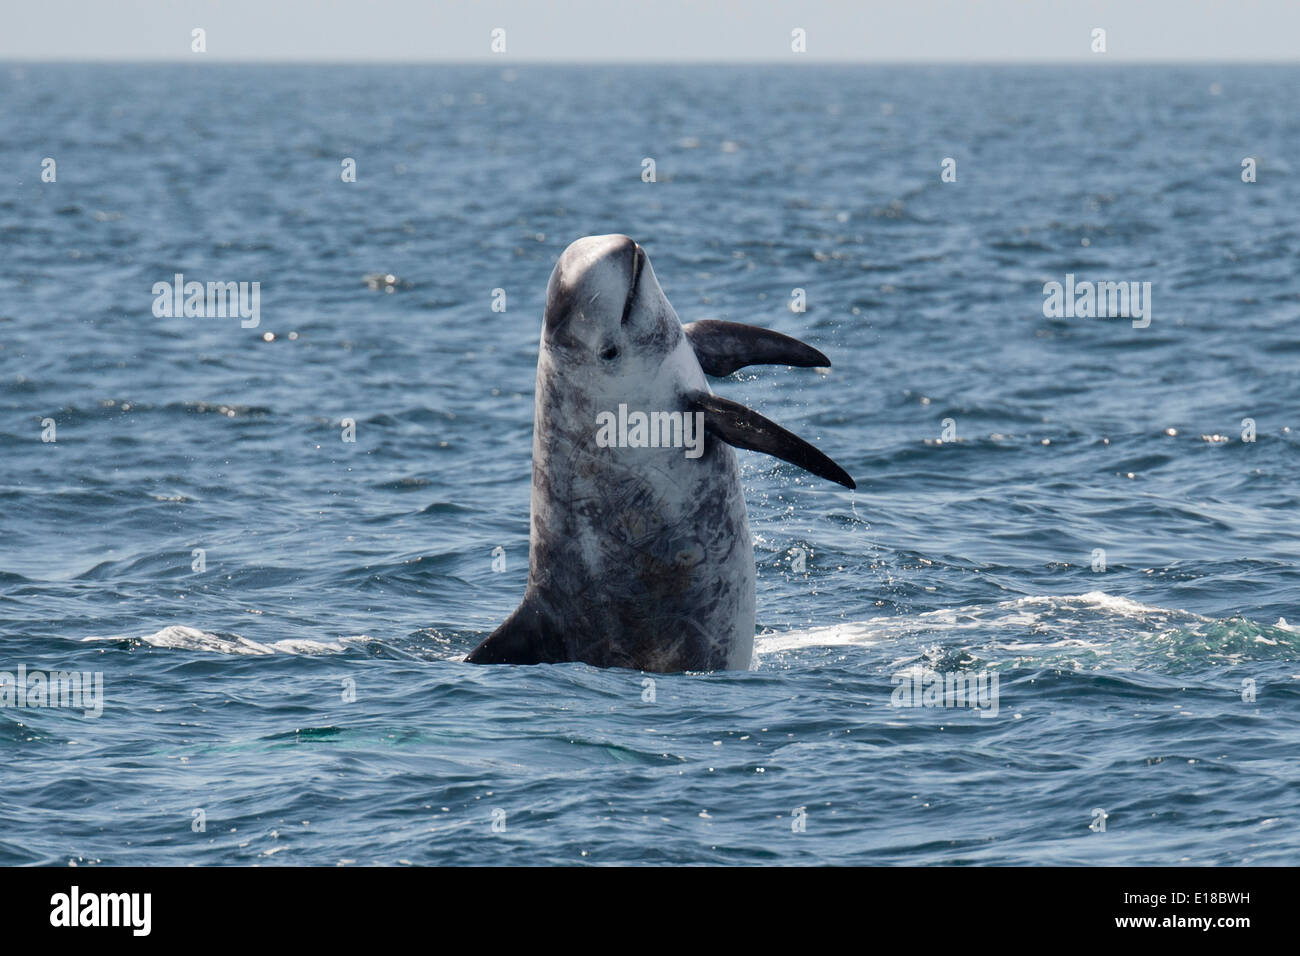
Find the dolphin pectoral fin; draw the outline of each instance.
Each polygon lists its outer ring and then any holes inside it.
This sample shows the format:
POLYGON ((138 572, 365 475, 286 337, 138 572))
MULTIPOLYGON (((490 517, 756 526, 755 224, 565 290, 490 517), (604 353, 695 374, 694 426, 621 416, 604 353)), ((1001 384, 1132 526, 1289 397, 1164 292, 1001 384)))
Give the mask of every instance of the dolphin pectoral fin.
POLYGON ((465 659, 465 663, 484 664, 533 664, 553 662, 566 659, 558 655, 554 643, 554 633, 543 616, 526 597, 516 610, 490 635, 479 644, 465 659))
POLYGON ((802 367, 830 367, 830 361, 823 353, 789 336, 769 330, 738 323, 716 320, 702 320, 686 324, 683 328, 703 371, 710 376, 719 377, 728 375, 742 367, 758 364, 772 364, 802 367))
POLYGON ((732 446, 765 453, 800 467, 807 471, 851 489, 856 488, 856 484, 846 471, 815 447, 746 406, 712 394, 698 394, 690 398, 693 410, 703 412, 705 427, 710 434, 732 446))

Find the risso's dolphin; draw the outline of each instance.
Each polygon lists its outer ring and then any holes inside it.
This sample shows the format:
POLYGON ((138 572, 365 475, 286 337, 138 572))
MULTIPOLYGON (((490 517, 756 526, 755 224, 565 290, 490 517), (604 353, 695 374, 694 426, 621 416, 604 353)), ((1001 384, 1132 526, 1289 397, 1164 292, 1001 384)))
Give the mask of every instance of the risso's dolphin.
POLYGON ((580 238, 563 252, 549 280, 537 371, 532 469, 530 563, 526 594, 516 611, 466 658, 473 663, 580 662, 658 672, 748 669, 752 658, 755 620, 755 562, 734 446, 764 452, 854 489, 852 477, 820 451, 749 408, 712 393, 704 376, 724 376, 744 366, 760 363, 807 367, 830 366, 824 354, 786 335, 735 323, 707 320, 683 326, 661 289, 643 249, 625 235, 580 238))

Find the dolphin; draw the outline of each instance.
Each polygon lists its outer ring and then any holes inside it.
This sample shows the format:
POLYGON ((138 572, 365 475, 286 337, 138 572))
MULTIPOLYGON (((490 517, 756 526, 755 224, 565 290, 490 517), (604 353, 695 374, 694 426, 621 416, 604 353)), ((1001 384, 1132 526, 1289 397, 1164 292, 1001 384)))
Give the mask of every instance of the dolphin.
POLYGON ((734 446, 766 453, 851 489, 854 479, 822 452, 749 408, 712 393, 706 380, 755 363, 824 368, 831 364, 821 352, 789 336, 741 324, 707 319, 683 326, 661 289, 644 249, 624 234, 579 238, 561 254, 548 283, 537 371, 532 466, 529 575, 525 595, 515 612, 467 656, 466 662, 527 664, 569 662, 663 673, 750 668, 755 628, 755 561, 734 446))

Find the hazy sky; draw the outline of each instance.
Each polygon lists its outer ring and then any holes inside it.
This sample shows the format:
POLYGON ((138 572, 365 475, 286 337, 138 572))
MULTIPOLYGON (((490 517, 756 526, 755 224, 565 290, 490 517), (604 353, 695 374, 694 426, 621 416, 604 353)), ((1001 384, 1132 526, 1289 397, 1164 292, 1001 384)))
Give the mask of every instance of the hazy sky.
POLYGON ((641 60, 846 62, 929 61, 1221 61, 1296 60, 1300 54, 1300 0, 856 0, 486 0, 4 0, 0 20, 0 59, 131 60, 190 60, 191 30, 205 28, 208 60, 301 61, 552 61, 641 60), (791 53, 791 30, 807 30, 807 53, 791 53), (1106 54, 1091 52, 1092 29, 1106 29, 1106 54), (492 29, 505 29, 506 53, 490 52, 492 29))

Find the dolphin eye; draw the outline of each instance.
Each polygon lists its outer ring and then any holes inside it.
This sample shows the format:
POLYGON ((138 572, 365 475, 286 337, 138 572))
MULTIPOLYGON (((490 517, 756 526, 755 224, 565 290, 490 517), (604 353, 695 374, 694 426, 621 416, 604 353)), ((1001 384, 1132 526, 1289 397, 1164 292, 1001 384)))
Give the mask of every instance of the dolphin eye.
POLYGON ((605 360, 609 361, 617 358, 619 351, 617 347, 613 346, 609 346, 600 353, 600 357, 605 360))

